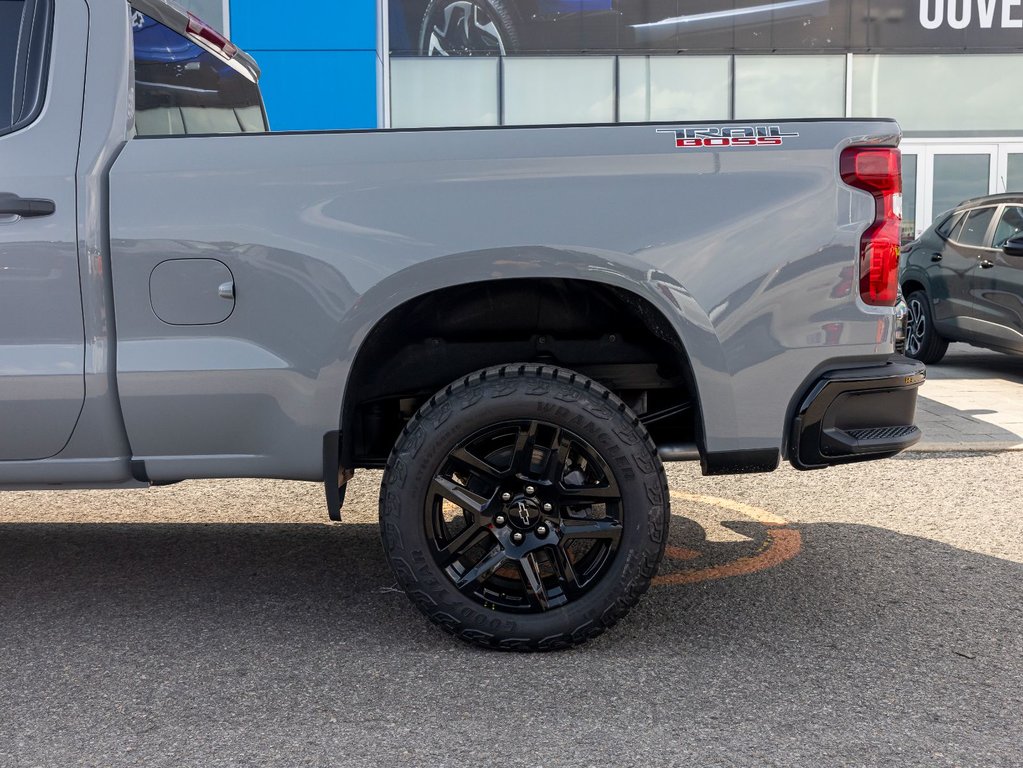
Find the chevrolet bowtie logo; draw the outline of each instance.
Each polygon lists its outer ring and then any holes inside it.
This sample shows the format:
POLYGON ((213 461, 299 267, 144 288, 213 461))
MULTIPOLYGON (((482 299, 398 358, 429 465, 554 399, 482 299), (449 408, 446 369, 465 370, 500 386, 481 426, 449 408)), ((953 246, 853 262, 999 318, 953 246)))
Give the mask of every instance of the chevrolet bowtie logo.
POLYGON ((517 510, 523 525, 529 525, 530 521, 530 517, 528 508, 526 504, 522 501, 517 501, 517 510))

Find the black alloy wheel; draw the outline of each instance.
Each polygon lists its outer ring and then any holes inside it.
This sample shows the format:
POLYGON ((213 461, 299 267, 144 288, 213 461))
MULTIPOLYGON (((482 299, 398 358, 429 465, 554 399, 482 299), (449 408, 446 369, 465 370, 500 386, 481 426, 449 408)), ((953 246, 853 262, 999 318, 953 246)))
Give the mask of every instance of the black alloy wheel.
POLYGON ((637 417, 611 393, 581 375, 552 368, 525 364, 482 371, 450 386, 426 403, 404 431, 388 461, 381 492, 383 542, 399 582, 416 605, 438 625, 466 640, 489 647, 524 650, 543 650, 571 646, 596 635, 620 619, 645 591, 663 553, 669 510, 665 476, 654 447, 637 417))
POLYGON ((548 611, 578 598, 601 577, 617 551, 622 531, 622 503, 619 489, 606 462, 583 439, 570 430, 545 421, 529 420, 492 425, 463 441, 451 451, 432 483, 426 502, 427 535, 435 561, 458 589, 487 609, 530 612, 548 611))
POLYGON ((949 342, 942 338, 934 328, 930 310, 929 300, 926 293, 922 291, 914 291, 906 299, 909 311, 909 316, 906 340, 906 355, 927 364, 933 364, 938 362, 944 357, 949 342))
POLYGON ((420 34, 420 54, 430 56, 502 56, 517 49, 518 43, 515 24, 512 14, 501 0, 432 0, 426 9, 420 34))

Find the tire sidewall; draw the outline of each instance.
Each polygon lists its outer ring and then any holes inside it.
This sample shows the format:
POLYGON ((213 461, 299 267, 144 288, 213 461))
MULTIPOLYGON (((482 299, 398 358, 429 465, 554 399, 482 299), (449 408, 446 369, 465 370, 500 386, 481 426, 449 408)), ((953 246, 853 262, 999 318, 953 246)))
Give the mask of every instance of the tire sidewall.
POLYGON ((381 498, 382 529, 385 546, 407 593, 437 622, 471 640, 488 644, 488 638, 503 638, 504 647, 513 647, 515 637, 528 644, 548 638, 556 645, 585 640, 589 630, 599 633, 636 600, 626 592, 639 583, 644 591, 663 552, 668 504, 661 466, 644 431, 612 403, 567 382, 539 379, 505 378, 462 389, 439 402, 431 401, 420 412, 417 422, 398 442, 385 475, 381 498), (491 611, 457 590, 435 562, 427 536, 425 505, 430 483, 453 447, 474 433, 501 422, 533 418, 567 428, 587 442, 608 464, 622 494, 622 535, 613 559, 596 584, 577 600, 548 612, 525 614, 491 611))

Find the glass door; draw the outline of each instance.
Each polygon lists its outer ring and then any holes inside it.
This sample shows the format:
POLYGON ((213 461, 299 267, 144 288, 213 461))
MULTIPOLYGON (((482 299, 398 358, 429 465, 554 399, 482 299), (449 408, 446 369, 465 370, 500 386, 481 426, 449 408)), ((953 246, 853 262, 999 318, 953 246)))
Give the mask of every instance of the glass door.
POLYGON ((999 192, 1006 192, 1023 193, 1023 143, 1000 144, 999 148, 997 190, 999 192))
MULTIPOLYGON (((963 143, 919 144, 908 142, 903 145, 904 205, 904 237, 916 237, 940 214, 965 200, 989 194, 996 190, 1000 171, 999 144, 971 144, 963 143)), ((1023 185, 1023 145, 1020 145, 1020 158, 1013 160, 1016 182, 1023 185)))

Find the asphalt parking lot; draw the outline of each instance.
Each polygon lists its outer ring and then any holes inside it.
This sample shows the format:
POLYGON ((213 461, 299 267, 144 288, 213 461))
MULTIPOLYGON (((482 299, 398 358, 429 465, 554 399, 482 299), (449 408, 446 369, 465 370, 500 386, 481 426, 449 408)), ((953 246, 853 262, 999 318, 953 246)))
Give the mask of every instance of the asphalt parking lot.
MULTIPOLYGON (((0 766, 427 766, 838 765, 1014 766, 1023 763, 1023 518, 1019 510, 1023 454, 964 438, 959 450, 924 450, 886 461, 802 474, 785 467, 774 474, 704 479, 692 463, 670 466, 674 519, 668 554, 652 590, 623 623, 593 643, 572 651, 541 655, 497 654, 464 646, 426 623, 394 587, 377 538, 375 472, 357 474, 342 525, 327 524, 318 485, 266 481, 195 482, 144 491, 8 493, 0 503, 0 766)), ((1016 360, 985 355, 998 377, 1013 385, 1016 360)))

